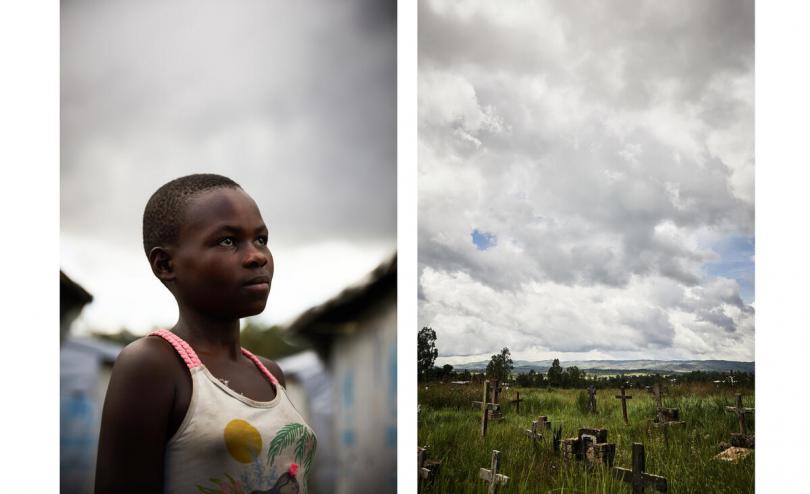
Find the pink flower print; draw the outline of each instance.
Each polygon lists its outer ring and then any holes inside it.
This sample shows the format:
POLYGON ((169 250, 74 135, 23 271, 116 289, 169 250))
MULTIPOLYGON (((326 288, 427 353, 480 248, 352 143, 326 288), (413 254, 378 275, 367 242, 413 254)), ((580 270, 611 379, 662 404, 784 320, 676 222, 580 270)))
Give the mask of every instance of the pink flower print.
POLYGON ((295 477, 297 474, 299 468, 298 464, 294 463, 292 463, 289 468, 289 474, 293 477, 295 477))

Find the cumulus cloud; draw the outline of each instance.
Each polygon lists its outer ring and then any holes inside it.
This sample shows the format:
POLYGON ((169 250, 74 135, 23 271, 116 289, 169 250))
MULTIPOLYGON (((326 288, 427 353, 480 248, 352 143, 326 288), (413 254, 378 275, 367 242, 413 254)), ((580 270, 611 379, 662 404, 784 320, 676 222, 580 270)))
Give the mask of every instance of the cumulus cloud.
POLYGON ((549 351, 648 356, 713 358, 723 355, 753 359, 753 293, 739 287, 752 277, 753 263, 732 273, 719 268, 732 253, 721 247, 726 238, 753 239, 753 2, 681 2, 677 6, 656 2, 501 2, 424 0, 419 9, 419 220, 420 324, 435 327, 442 356, 491 353, 507 341, 535 356, 549 351), (470 238, 473 231, 486 232, 498 242, 483 250, 470 238))

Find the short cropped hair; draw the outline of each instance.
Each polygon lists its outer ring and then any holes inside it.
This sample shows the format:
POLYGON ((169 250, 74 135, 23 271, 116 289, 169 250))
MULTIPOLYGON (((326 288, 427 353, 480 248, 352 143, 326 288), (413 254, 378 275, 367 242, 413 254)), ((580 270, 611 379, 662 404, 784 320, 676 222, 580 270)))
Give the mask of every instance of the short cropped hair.
POLYGON ((239 184, 229 178, 214 174, 192 174, 175 179, 165 184, 155 191, 147 202, 143 216, 143 245, 147 258, 152 249, 157 246, 173 245, 177 242, 182 219, 185 213, 185 207, 190 199, 202 192, 219 188, 242 188, 239 184))

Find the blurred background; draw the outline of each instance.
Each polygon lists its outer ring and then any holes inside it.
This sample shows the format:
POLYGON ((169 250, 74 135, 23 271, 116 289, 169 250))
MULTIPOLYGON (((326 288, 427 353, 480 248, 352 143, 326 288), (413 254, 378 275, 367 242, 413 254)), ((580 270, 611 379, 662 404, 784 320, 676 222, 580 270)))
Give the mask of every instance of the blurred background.
POLYGON ((170 328, 177 320, 176 304, 168 291, 153 277, 141 247, 141 217, 148 198, 163 183, 189 173, 219 173, 234 179, 255 199, 268 226, 276 270, 268 306, 263 314, 243 321, 242 346, 279 362, 288 377, 290 396, 312 425, 320 441, 311 483, 314 492, 385 492, 396 488, 396 2, 368 0, 286 2, 274 1, 61 1, 61 236, 60 247, 61 381, 61 492, 91 493, 100 413, 112 363, 123 346, 156 328, 170 328))

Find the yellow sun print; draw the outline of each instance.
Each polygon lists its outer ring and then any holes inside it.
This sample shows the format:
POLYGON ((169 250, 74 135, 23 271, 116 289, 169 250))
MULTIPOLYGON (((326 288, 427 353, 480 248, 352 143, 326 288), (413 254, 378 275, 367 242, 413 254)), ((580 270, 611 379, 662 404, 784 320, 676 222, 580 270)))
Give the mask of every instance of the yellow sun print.
POLYGON ((227 424, 224 430, 224 440, 229 453, 233 458, 242 463, 251 463, 259 454, 262 448, 262 441, 260 433, 250 424, 246 421, 239 419, 234 419, 227 424))

